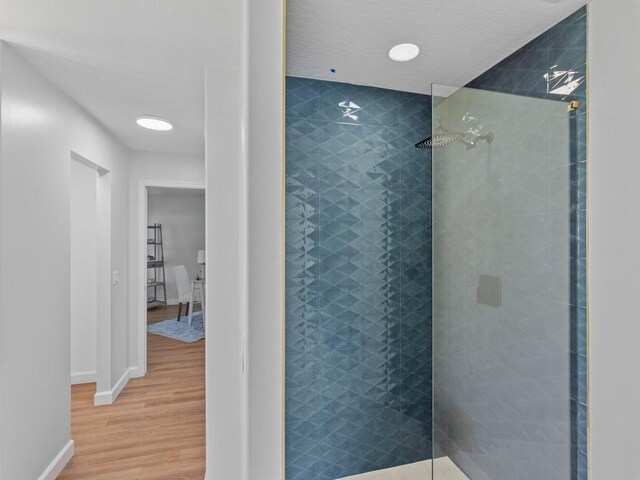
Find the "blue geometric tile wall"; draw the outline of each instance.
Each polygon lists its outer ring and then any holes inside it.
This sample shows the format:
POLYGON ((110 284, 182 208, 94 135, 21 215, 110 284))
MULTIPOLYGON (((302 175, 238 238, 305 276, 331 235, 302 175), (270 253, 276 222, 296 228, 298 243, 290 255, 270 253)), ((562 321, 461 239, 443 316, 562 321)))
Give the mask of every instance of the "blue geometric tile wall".
POLYGON ((414 144, 431 133, 431 100, 429 96, 330 82, 287 77, 286 97, 286 480, 327 480, 431 458, 431 175, 430 152, 414 148, 414 144))
POLYGON ((572 216, 571 220, 572 238, 572 278, 573 282, 571 322, 571 359, 572 377, 571 394, 573 423, 572 442, 572 478, 582 480, 587 479, 587 371, 587 349, 586 332, 587 328, 586 267, 586 189, 587 73, 587 7, 583 7, 468 84, 470 87, 539 98, 556 99, 565 101, 578 100, 581 105, 573 121, 574 148, 573 153, 575 161, 571 168, 572 202, 572 216))

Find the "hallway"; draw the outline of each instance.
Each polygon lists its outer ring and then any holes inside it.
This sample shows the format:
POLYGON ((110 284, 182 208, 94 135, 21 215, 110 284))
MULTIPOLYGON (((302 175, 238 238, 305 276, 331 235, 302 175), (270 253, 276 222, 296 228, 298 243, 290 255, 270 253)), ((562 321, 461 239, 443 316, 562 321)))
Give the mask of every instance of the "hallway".
MULTIPOLYGON (((72 386, 72 437, 75 442, 75 455, 58 480, 90 479, 95 480, 139 480, 143 479, 202 480, 205 472, 205 414, 204 341, 188 344, 148 333, 148 372, 145 378, 131 379, 113 406, 93 407, 94 384, 72 386)), ((170 306, 165 310, 161 308, 148 312, 148 322, 153 323, 177 316, 177 307, 170 306)))

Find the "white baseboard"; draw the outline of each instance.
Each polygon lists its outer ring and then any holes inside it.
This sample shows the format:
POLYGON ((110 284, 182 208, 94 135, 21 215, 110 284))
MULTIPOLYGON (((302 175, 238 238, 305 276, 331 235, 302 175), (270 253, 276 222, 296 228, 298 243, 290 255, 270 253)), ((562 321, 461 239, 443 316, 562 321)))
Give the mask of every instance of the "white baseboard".
POLYGON ((115 401, 123 389, 124 389, 130 378, 131 368, 128 368, 123 374, 114 387, 112 391, 113 393, 113 401, 115 401))
POLYGON ((96 381, 97 375, 96 371, 86 371, 88 372, 83 372, 71 373, 71 385, 83 384, 90 383, 95 383, 96 381))
POLYGON ((140 378, 145 376, 146 372, 141 368, 136 366, 137 367, 130 367, 129 371, 130 373, 130 378, 140 378))
MULTIPOLYGON (((396 467, 359 474, 354 476, 345 477, 340 480, 413 480, 417 479, 428 480, 432 480, 432 460, 423 461, 396 467)), ((443 457, 435 460, 433 467, 437 475, 436 480, 469 480, 467 476, 461 471, 449 457, 443 457)))
POLYGON ((97 392, 94 396, 94 406, 100 406, 109 405, 113 403, 112 400, 112 392, 110 391, 106 391, 102 392, 97 392))
POLYGON ((113 404, 117 398, 128 382, 131 377, 131 372, 132 368, 130 368, 125 371, 121 377, 115 385, 112 390, 109 391, 97 392, 94 397, 94 406, 100 406, 113 404))
POLYGON ((55 480, 59 475, 74 455, 74 441, 70 440, 56 456, 37 480, 55 480))

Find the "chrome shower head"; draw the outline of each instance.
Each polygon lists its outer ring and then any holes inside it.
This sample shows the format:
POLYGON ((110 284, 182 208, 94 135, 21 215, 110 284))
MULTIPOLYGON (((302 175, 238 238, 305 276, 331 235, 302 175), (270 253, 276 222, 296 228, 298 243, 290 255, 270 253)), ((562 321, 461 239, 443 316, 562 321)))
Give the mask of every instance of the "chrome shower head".
POLYGON ((438 133, 415 144, 415 148, 423 148, 430 149, 443 147, 456 141, 458 141, 465 145, 467 150, 469 150, 475 147, 478 140, 483 140, 490 144, 494 141, 494 133, 489 133, 485 135, 476 135, 472 141, 464 140, 465 134, 460 132, 447 132, 440 128, 438 129, 445 132, 443 133, 438 133))
POLYGON ((415 148, 425 148, 429 149, 442 147, 447 145, 456 141, 462 140, 464 137, 464 133, 456 132, 450 133, 438 133, 419 142, 415 144, 415 148))

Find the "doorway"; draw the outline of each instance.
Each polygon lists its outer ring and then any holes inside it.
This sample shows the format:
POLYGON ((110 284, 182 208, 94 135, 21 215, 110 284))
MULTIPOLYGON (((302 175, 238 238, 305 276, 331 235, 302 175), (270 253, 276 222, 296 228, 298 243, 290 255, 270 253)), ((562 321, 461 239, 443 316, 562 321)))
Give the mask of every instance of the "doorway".
POLYGON ((190 343, 205 339, 203 306, 205 279, 205 202, 203 189, 167 187, 147 187, 147 206, 146 271, 147 339, 151 333, 183 342, 190 343))
POLYGON ((97 228, 97 220, 96 216, 97 200, 96 196, 98 175, 95 170, 73 159, 70 163, 71 167, 71 300, 70 304, 71 334, 71 385, 95 383, 97 376, 97 228))
POLYGON ((96 405, 110 402, 104 392, 110 391, 111 369, 111 346, 110 333, 111 311, 111 284, 118 281, 118 272, 111 273, 111 188, 109 171, 75 152, 70 153, 70 195, 71 213, 70 232, 71 254, 70 263, 70 320, 71 324, 70 381, 71 385, 86 384, 95 384, 95 389, 91 387, 96 405))
MULTIPOLYGON (((137 357, 137 368, 132 377, 142 377, 148 372, 148 341, 147 324, 150 316, 152 323, 169 319, 155 311, 153 315, 147 314, 154 311, 148 309, 151 285, 149 267, 165 267, 162 274, 156 273, 155 278, 166 284, 161 289, 156 285, 153 291, 156 298, 158 290, 164 295, 163 302, 154 305, 155 309, 160 308, 176 314, 171 318, 177 318, 178 308, 169 308, 179 306, 177 295, 177 288, 173 266, 185 265, 189 280, 195 280, 195 276, 201 274, 198 265, 198 251, 204 251, 204 244, 196 248, 202 236, 191 231, 181 236, 181 229, 193 229, 197 223, 195 219, 199 213, 180 215, 180 209, 186 210, 201 203, 203 215, 201 227, 204 232, 205 224, 204 214, 205 192, 204 184, 195 182, 148 180, 140 180, 138 189, 137 254, 135 259, 137 267, 136 281, 138 286, 136 298, 137 308, 136 337, 134 357, 137 357), (164 241, 162 246, 163 254, 162 264, 149 262, 149 255, 154 256, 157 248, 150 246, 151 232, 157 237, 157 233, 151 228, 155 222, 161 225, 165 218, 170 220, 163 230, 164 240, 170 240, 171 246, 164 241), (151 207, 151 218, 149 214, 150 198, 158 197, 151 207), (177 201, 166 200, 172 197, 177 201), (178 252, 178 259, 173 255, 178 252)), ((203 318, 203 329, 207 318, 203 318)))

